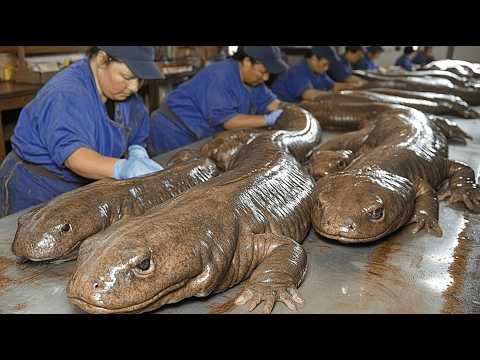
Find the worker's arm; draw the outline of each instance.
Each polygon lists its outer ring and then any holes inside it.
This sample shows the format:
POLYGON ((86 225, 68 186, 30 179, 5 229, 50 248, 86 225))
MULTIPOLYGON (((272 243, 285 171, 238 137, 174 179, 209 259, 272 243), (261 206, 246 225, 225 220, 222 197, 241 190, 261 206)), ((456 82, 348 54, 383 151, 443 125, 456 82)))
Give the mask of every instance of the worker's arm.
POLYGON ((356 89, 360 87, 361 83, 337 83, 337 81, 334 85, 333 90, 334 91, 336 92, 344 90, 351 90, 356 89))
POLYGON ((363 83, 366 81, 355 75, 350 75, 342 82, 349 83, 363 83))
POLYGON ((324 91, 313 89, 308 89, 302 93, 302 99, 305 100, 313 100, 318 97, 326 95, 330 93, 329 91, 324 91))
POLYGON ((96 180, 108 177, 113 177, 114 173, 113 169, 115 164, 119 159, 110 157, 103 156, 91 149, 82 147, 76 150, 66 159, 65 164, 66 167, 75 173, 83 177, 96 180))
POLYGON ((226 130, 239 129, 243 128, 244 129, 259 128, 264 127, 268 124, 266 124, 265 115, 256 115, 238 114, 230 119, 224 123, 224 127, 226 130))
POLYGON ((267 111, 270 112, 274 111, 283 107, 286 103, 281 101, 277 99, 275 99, 266 107, 267 111))

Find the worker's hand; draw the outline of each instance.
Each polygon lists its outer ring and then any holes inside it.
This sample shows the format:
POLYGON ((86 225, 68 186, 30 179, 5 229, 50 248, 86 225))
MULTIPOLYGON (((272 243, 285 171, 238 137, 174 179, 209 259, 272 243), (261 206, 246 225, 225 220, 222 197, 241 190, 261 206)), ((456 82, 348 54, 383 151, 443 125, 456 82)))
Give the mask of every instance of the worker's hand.
POLYGON ((268 127, 269 126, 273 126, 278 120, 278 119, 283 112, 283 109, 278 109, 266 115, 265 116, 265 121, 268 127))
POLYGON ((354 88, 361 88, 365 86, 366 84, 367 86, 368 81, 364 79, 360 79, 360 77, 356 83, 354 83, 354 88))
POLYGON ((149 159, 149 156, 145 148, 139 145, 131 145, 128 149, 128 155, 129 159, 133 158, 142 159, 149 159))
POLYGON ((114 178, 118 180, 127 179, 141 176, 145 175, 162 170, 162 166, 150 159, 140 158, 130 158, 128 159, 121 159, 116 162, 114 166, 114 178))

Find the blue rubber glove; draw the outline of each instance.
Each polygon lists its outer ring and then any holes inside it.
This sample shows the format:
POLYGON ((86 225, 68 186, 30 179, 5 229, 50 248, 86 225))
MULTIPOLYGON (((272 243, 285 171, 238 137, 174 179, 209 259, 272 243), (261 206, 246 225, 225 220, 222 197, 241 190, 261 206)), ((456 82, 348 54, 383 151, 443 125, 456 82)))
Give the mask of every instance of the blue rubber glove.
POLYGON ((283 112, 283 109, 278 109, 266 115, 265 116, 265 120, 267 125, 269 126, 273 126, 278 120, 278 119, 283 112))
POLYGON ((162 166, 150 159, 140 158, 131 158, 127 159, 121 159, 116 162, 114 166, 114 173, 113 177, 118 180, 127 179, 141 176, 145 175, 162 170, 162 166))
POLYGON ((149 156, 145 148, 139 145, 131 145, 128 149, 128 153, 129 159, 132 158, 139 158, 149 159, 149 156))

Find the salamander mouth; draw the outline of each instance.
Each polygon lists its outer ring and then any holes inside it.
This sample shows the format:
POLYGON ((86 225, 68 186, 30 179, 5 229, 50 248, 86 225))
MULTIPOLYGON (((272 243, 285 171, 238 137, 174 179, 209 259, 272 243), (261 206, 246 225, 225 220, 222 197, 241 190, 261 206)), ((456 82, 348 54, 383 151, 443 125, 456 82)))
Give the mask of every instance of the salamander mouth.
POLYGON ((163 290, 150 299, 137 304, 131 305, 125 307, 111 308, 104 307, 97 305, 95 305, 79 297, 73 296, 68 295, 69 300, 75 305, 85 311, 89 313, 105 314, 124 313, 133 313, 138 311, 138 310, 147 308, 149 304, 150 305, 157 302, 161 298, 178 289, 184 286, 188 281, 188 279, 171 286, 163 290))
POLYGON ((49 262, 54 264, 58 264, 76 259, 78 255, 78 249, 81 243, 82 242, 77 242, 68 250, 62 255, 59 258, 58 256, 52 257, 30 257, 22 256, 22 258, 24 258, 32 262, 49 262))
POLYGON ((369 237, 347 237, 329 233, 322 231, 314 226, 316 232, 320 235, 327 238, 339 241, 339 242, 347 244, 358 243, 363 243, 372 242, 378 240, 391 232, 394 226, 393 224, 383 232, 379 234, 369 237))

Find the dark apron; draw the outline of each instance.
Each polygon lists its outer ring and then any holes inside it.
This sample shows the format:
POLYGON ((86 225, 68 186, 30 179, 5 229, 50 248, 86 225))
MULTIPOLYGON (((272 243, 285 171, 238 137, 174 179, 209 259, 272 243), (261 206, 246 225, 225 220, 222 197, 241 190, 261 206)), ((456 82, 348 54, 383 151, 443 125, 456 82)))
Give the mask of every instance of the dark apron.
POLYGON ((36 164, 31 163, 22 159, 19 155, 12 151, 6 157, 0 169, 0 217, 7 215, 52 199, 60 194, 90 183, 92 181, 79 179, 78 181, 65 179, 36 164), (46 186, 42 187, 43 183, 46 186))
POLYGON ((165 100, 161 102, 159 106, 158 111, 173 123, 180 127, 180 128, 184 130, 193 138, 197 141, 201 138, 189 128, 187 124, 186 124, 170 109, 166 100, 165 100))

